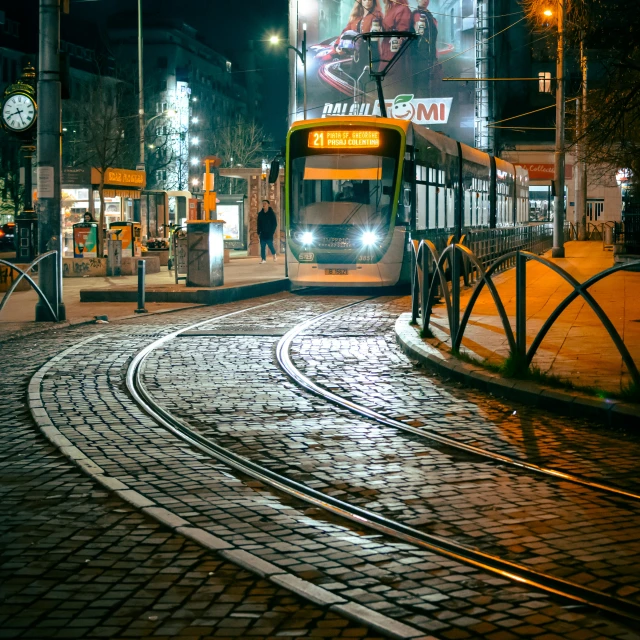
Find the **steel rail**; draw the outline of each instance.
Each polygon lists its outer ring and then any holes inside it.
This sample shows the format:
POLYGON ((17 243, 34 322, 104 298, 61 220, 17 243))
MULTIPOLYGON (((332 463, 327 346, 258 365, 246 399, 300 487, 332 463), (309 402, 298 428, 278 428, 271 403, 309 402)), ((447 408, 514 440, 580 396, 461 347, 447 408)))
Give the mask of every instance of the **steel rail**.
POLYGON ((384 415, 372 409, 340 396, 318 385, 300 371, 293 363, 290 356, 290 346, 294 339, 304 331, 321 320, 342 309, 338 308, 297 325, 283 336, 276 347, 278 361, 283 371, 297 384, 313 394, 340 406, 348 409, 355 413, 380 423, 439 443, 469 453, 537 473, 584 486, 588 488, 613 494, 627 499, 640 500, 640 495, 614 486, 593 481, 571 474, 538 465, 457 441, 453 439, 414 427, 384 415))
MULTIPOLYGON (((444 538, 423 532, 375 513, 330 496, 270 470, 211 441, 197 432, 185 421, 173 415, 154 400, 142 381, 142 374, 146 358, 157 348, 181 334, 194 328, 267 305, 259 305, 202 321, 176 331, 151 343, 134 357, 127 370, 126 385, 129 393, 136 404, 150 417, 188 444, 241 473, 295 498, 334 514, 360 526, 406 542, 418 547, 504 578, 586 606, 590 606, 628 620, 640 621, 640 605, 626 599, 619 598, 555 577, 537 572, 525 566, 502 559, 444 538)), ((364 302, 364 300, 347 304, 312 319, 317 320, 330 314, 364 302)), ((307 320, 303 325, 313 324, 307 320)))

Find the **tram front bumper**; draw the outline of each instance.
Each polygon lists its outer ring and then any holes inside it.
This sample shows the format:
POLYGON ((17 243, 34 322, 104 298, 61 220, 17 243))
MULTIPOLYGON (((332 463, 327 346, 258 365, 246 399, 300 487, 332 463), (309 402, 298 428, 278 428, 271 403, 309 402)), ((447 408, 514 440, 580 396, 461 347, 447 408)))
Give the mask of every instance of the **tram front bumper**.
POLYGON ((294 285, 305 286, 320 286, 343 287, 366 286, 378 287, 391 286, 397 284, 400 277, 402 263, 350 264, 307 264, 293 261, 288 264, 289 272, 289 278, 294 285))

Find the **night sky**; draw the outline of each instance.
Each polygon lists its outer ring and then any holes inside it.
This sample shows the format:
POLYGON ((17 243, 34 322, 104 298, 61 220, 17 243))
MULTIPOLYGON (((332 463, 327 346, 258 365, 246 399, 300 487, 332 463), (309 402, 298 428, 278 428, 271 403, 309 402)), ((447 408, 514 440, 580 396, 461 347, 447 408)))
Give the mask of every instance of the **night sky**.
MULTIPOLYGON (((228 0, 143 0, 143 13, 180 19, 198 30, 213 48, 227 55, 233 60, 234 52, 243 50, 249 40, 254 40, 258 68, 264 69, 264 79, 261 102, 264 114, 262 123, 277 142, 283 141, 286 134, 287 92, 287 73, 286 52, 275 52, 263 41, 274 32, 286 37, 288 0, 244 0, 240 2, 228 0)), ((90 20, 103 19, 118 12, 136 10, 136 0, 71 0, 71 14, 90 20)))

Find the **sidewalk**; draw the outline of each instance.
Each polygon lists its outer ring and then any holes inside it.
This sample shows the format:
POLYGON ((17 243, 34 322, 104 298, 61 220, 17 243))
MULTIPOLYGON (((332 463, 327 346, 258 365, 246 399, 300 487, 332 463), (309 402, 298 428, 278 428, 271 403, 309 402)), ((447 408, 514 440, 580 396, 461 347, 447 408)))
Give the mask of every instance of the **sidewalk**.
MULTIPOLYGON (((558 376, 578 386, 618 393, 631 379, 621 358, 606 330, 586 302, 579 296, 561 315, 545 337, 532 362, 543 372, 558 376)), ((610 318, 636 362, 640 366, 640 273, 626 272, 614 273, 588 290, 610 318)), ((485 287, 476 303, 463 338, 463 346, 471 355, 493 363, 501 363, 509 353, 508 343, 492 297, 485 287)), ((527 265, 527 341, 528 348, 544 322, 558 305, 573 288, 544 265, 530 261, 527 265)), ((602 250, 602 242, 567 242, 566 246, 566 258, 552 260, 581 282, 613 265, 613 253, 602 250)), ((515 334, 515 269, 511 269, 493 278, 515 334)), ((450 346, 445 305, 434 307, 431 327, 435 336, 450 346)), ((471 286, 462 290, 461 307, 463 313, 473 290, 471 286)), ((551 260, 549 251, 544 257, 551 260)))
MULTIPOLYGON (((118 302, 109 301, 81 302, 80 291, 91 290, 97 292, 128 291, 133 293, 130 297, 134 300, 137 287, 137 276, 123 276, 118 278, 101 277, 71 278, 63 278, 63 294, 68 324, 75 324, 91 321, 98 315, 106 315, 111 320, 133 315, 137 305, 134 301, 118 302)), ((225 265, 224 286, 216 290, 277 281, 283 279, 285 270, 284 259, 282 255, 277 263, 269 261, 265 264, 260 264, 260 258, 238 258, 225 265)), ((0 314, 0 340, 15 332, 28 333, 34 330, 40 330, 42 326, 57 326, 52 323, 34 323, 34 311, 38 296, 33 290, 13 293, 6 306, 0 314)), ((166 267, 162 267, 161 273, 146 275, 146 292, 187 290, 183 281, 176 286, 173 272, 169 272, 166 267)), ((146 306, 149 312, 168 311, 196 306, 198 303, 180 302, 159 302, 147 301, 146 306)), ((199 288, 195 288, 188 291, 198 292, 199 288)), ((0 300, 4 293, 0 292, 0 300)))

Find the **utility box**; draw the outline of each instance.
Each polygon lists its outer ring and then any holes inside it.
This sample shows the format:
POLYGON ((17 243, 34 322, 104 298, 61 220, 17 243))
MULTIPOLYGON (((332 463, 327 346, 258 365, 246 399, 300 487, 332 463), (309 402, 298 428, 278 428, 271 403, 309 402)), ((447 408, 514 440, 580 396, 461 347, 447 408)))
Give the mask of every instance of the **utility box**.
POLYGON ((211 220, 193 221, 189 220, 187 224, 187 272, 186 285, 192 287, 215 287, 224 285, 224 255, 223 220, 211 220))
POLYGON ((107 276, 112 277, 119 277, 122 273, 122 240, 110 239, 107 240, 107 276))

